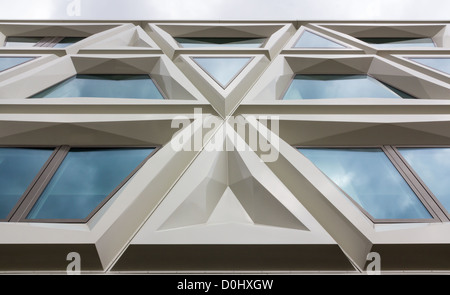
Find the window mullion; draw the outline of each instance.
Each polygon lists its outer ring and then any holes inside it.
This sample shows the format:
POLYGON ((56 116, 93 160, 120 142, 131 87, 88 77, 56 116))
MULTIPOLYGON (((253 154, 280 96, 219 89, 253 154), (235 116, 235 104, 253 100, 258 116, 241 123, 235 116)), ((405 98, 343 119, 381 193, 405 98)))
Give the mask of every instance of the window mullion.
POLYGON ((63 37, 46 37, 41 40, 41 41, 36 44, 36 47, 52 47, 63 39, 63 37))
POLYGON ((43 37, 41 40, 36 43, 33 47, 45 47, 45 46, 49 41, 49 37, 43 37))
POLYGON ((46 47, 53 47, 64 39, 64 37, 54 37, 48 42, 50 43, 46 44, 46 47))

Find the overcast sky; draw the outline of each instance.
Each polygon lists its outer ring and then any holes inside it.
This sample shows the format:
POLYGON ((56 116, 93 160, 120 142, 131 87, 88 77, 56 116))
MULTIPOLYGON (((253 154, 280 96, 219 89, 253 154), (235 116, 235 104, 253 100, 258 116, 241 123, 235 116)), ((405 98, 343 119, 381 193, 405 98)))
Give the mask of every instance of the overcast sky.
POLYGON ((450 20, 450 0, 445 0, 0 0, 0 20, 69 20, 73 19, 86 20, 225 20, 384 20, 421 20, 446 21, 450 20))

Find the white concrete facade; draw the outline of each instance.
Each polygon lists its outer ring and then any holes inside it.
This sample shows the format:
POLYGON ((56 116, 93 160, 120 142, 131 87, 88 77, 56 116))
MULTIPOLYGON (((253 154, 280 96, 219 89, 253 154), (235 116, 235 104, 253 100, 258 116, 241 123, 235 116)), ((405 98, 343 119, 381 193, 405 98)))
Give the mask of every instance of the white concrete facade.
POLYGON ((97 147, 156 146, 160 148, 94 216, 85 222, 0 222, 0 271, 5 273, 26 272, 65 272, 68 264, 67 253, 78 252, 82 259, 81 271, 86 273, 199 272, 311 272, 365 273, 369 254, 375 252, 381 255, 381 270, 388 272, 450 272, 450 221, 445 213, 438 213, 431 222, 379 222, 368 217, 347 195, 294 147, 300 146, 321 147, 450 146, 450 75, 414 62, 409 57, 450 57, 450 23, 442 21, 410 22, 332 21, 327 22, 291 21, 139 21, 51 21, 5 21, 0 24, 0 45, 10 36, 75 36, 86 38, 64 49, 40 47, 22 48, 0 47, 0 57, 27 56, 36 59, 0 72, 0 147, 70 146, 75 147, 97 147), (281 100, 294 74, 366 74, 412 95, 418 99, 365 99, 281 100), (166 98, 155 100, 80 97, 29 99, 32 95, 77 74, 149 74, 166 98), (254 37, 267 38, 260 48, 182 48, 173 38, 178 37, 254 37), (195 62, 197 57, 250 58, 225 88, 195 62), (400 48, 378 49, 358 39, 358 37, 430 37, 437 46, 432 48, 400 48), (306 30, 340 44, 343 48, 295 48, 294 44, 306 30), (269 141, 269 146, 254 145, 248 134, 255 134, 269 141), (179 143, 188 138, 177 151, 173 143, 179 143), (180 131, 179 118, 186 119, 180 131), (269 153, 275 153, 277 158, 267 159, 269 153))

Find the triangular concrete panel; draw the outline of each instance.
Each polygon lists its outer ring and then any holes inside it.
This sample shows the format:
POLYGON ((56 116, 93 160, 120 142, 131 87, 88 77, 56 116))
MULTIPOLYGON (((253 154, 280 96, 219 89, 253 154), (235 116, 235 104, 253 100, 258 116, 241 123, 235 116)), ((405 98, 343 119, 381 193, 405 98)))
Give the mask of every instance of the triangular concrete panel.
POLYGON ((383 25, 363 24, 359 24, 355 25, 325 25, 327 28, 347 34, 356 37, 354 38, 363 37, 383 37, 383 38, 391 36, 394 37, 418 37, 431 36, 438 33, 442 26, 438 25, 397 25, 393 26, 391 25, 387 26, 383 25))
POLYGON ((191 186, 192 190, 185 193, 185 198, 161 226, 160 230, 183 227, 198 224, 205 224, 214 210, 222 195, 226 186, 226 154, 222 152, 216 152, 214 157, 210 159, 209 164, 203 166, 203 172, 201 177, 192 176, 191 186))
MULTIPOLYGON (((301 230, 308 230, 284 205, 279 202, 277 196, 275 196, 262 184, 253 177, 244 176, 246 177, 229 184, 231 189, 255 224, 280 227, 283 228, 291 228, 301 230)), ((230 152, 229 161, 230 166, 237 165, 239 168, 230 169, 229 171, 234 171, 238 169, 243 170, 244 175, 251 173, 239 157, 236 152, 230 152)))
POLYGON ((210 216, 207 222, 208 224, 231 223, 243 223, 252 224, 254 223, 243 206, 242 205, 229 187, 227 187, 224 192, 219 201, 216 207, 210 216))
POLYGON ((85 48, 89 49, 95 48, 99 49, 130 48, 157 48, 156 43, 145 33, 141 27, 137 27, 121 32, 106 39, 95 43, 85 48))
MULTIPOLYGON (((257 235, 266 229, 267 235, 280 234, 284 239, 289 231, 312 233, 321 228, 307 212, 294 196, 289 196, 289 191, 285 190, 282 184, 259 159, 253 152, 247 150, 243 153, 252 153, 251 162, 238 151, 229 150, 232 145, 234 141, 225 140, 222 133, 217 133, 217 142, 222 143, 228 150, 221 150, 205 149, 196 159, 164 199, 157 209, 149 218, 137 235, 137 240, 150 238, 155 244, 167 239, 180 244, 184 239, 190 243, 195 240, 195 236, 188 237, 182 234, 183 230, 187 233, 193 231, 199 234, 205 229, 205 235, 201 238, 207 240, 211 237, 206 234, 211 229, 219 225, 224 234, 230 229, 241 226, 240 231, 252 233, 252 227, 257 235)), ((258 243, 264 241, 263 234, 258 241, 253 242, 258 243)), ((216 232, 219 237, 221 232, 216 232)), ((221 238, 227 239, 226 235, 221 238)))
POLYGON ((215 209, 217 204, 222 197, 220 193, 223 189, 223 184, 208 178, 206 178, 198 184, 195 188, 181 204, 177 208, 165 222, 161 226, 158 230, 164 230, 184 227, 193 225, 204 224, 206 223, 215 209), (212 194, 207 194, 208 191, 213 192, 212 194))
POLYGON ((317 73, 317 74, 330 73, 330 69, 336 69, 332 72, 338 74, 345 74, 366 73, 369 68, 371 64, 372 60, 371 58, 350 56, 347 58, 342 58, 338 59, 331 57, 326 57, 304 58, 296 56, 286 56, 285 58, 288 64, 293 72, 299 72, 312 74, 317 73))
POLYGON ((213 37, 217 36, 226 37, 259 37, 259 35, 251 34, 238 29, 234 29, 230 27, 220 26, 210 26, 212 27, 201 28, 197 28, 189 27, 189 30, 186 30, 186 32, 179 33, 176 37, 193 37, 195 34, 195 37, 213 37))
POLYGON ((434 134, 415 129, 407 128, 404 124, 400 126, 396 124, 379 124, 375 125, 371 124, 367 128, 363 128, 358 130, 336 134, 310 141, 301 142, 304 145, 327 145, 344 146, 355 145, 378 146, 382 144, 390 145, 388 144, 420 144, 424 142, 430 142, 442 144, 450 144, 450 138, 448 137, 434 134))
POLYGON ((35 145, 40 145, 44 146, 53 145, 62 145, 64 144, 78 146, 90 146, 101 143, 102 145, 120 143, 123 145, 133 145, 148 144, 148 143, 125 136, 122 136, 108 132, 100 131, 67 123, 55 124, 52 127, 45 124, 43 128, 21 132, 0 138, 0 144, 13 144, 17 145, 24 144, 31 142, 35 145))
POLYGON ((159 58, 148 58, 143 62, 143 58, 124 58, 120 57, 116 58, 100 58, 92 56, 88 57, 84 56, 74 56, 73 59, 75 68, 79 74, 88 73, 96 73, 100 74, 111 73, 112 68, 116 73, 127 74, 148 73, 155 64, 159 58))
POLYGON ((62 31, 63 33, 64 31, 65 36, 86 36, 86 32, 80 29, 71 27, 57 26, 44 26, 40 28, 35 29, 33 25, 29 27, 30 29, 26 32, 31 36, 40 36, 44 37, 49 36, 60 36, 62 31))
POLYGON ((0 128, 0 141, 3 141, 3 138, 7 138, 11 136, 16 136, 19 134, 36 132, 40 132, 39 129, 41 129, 54 126, 54 123, 48 122, 39 122, 31 121, 27 122, 21 121, 14 121, 6 122, 2 121, 1 124, 2 128, 0 128))

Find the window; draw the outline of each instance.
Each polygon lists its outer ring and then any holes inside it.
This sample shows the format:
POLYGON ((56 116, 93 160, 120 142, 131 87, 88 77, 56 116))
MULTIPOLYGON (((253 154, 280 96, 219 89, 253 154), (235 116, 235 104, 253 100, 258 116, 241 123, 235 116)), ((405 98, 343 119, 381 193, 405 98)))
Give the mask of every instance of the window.
POLYGON ((80 75, 80 74, 70 78, 43 91, 32 96, 32 98, 53 98, 76 97, 92 97, 125 98, 148 99, 163 99, 163 96, 149 75, 142 74, 138 75, 104 74, 106 75, 80 75))
POLYGON ((43 47, 60 48, 64 48, 73 44, 85 38, 83 37, 27 37, 15 36, 11 36, 6 38, 5 47, 23 48, 34 47, 43 47))
POLYGON ((33 47, 35 46, 41 41, 42 37, 7 37, 4 47, 13 47, 17 48, 28 47, 33 47))
POLYGON ((294 46, 296 48, 345 48, 345 47, 335 42, 308 31, 304 31, 301 35, 299 39, 294 46))
POLYGON ((360 40, 370 44, 377 48, 408 47, 436 47, 432 39, 430 38, 359 38, 360 40))
POLYGON ((35 58, 31 57, 0 57, 0 72, 4 71, 11 68, 29 61, 35 58))
POLYGON ((54 149, 16 148, 0 148, 0 218, 6 221, 83 222, 88 220, 105 202, 109 200, 154 152, 156 148, 70 148, 65 146, 54 149))
POLYGON ((381 148, 353 148, 349 149, 337 148, 299 148, 299 151, 305 156, 314 164, 361 208, 374 220, 378 221, 387 220, 419 220, 428 221, 434 218, 426 208, 381 148))
POLYGON ((4 220, 8 218, 12 210, 13 209, 30 186, 42 167, 50 157, 53 151, 52 149, 15 148, 0 148, 0 220, 4 220))
POLYGON ((411 60, 426 66, 448 74, 450 74, 450 58, 411 58, 411 60))
POLYGON ((411 96, 399 90, 385 84, 368 75, 337 75, 333 74, 315 75, 310 75, 296 74, 294 78, 282 99, 288 100, 295 99, 313 99, 336 98, 412 98, 411 96))
POLYGON ((438 199, 445 209, 447 213, 450 212, 450 183, 445 179, 450 173, 450 148, 445 147, 443 148, 398 148, 399 152, 425 185, 431 194, 438 199))
POLYGON ((174 39, 178 42, 181 47, 186 48, 191 48, 214 47, 226 47, 249 48, 260 48, 265 41, 265 38, 230 38, 222 37, 224 38, 214 37, 205 38, 203 37, 175 37, 174 39))
POLYGON ((206 72, 218 83, 225 88, 239 73, 250 61, 252 59, 249 57, 194 57, 193 60, 206 72))

